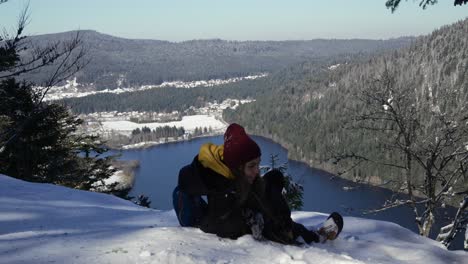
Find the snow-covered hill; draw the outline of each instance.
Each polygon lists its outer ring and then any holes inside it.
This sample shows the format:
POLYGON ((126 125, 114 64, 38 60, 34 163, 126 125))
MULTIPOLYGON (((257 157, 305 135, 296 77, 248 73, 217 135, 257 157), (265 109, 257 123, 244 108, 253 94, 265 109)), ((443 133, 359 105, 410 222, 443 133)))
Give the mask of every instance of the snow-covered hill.
MULTIPOLYGON (((76 190, 47 184, 30 183, 0 175, 0 263, 179 263, 368 263, 467 263, 468 253, 460 251, 455 252, 446 250, 437 242, 421 237, 393 223, 349 217, 345 217, 345 226, 342 234, 337 240, 323 244, 315 244, 308 246, 286 246, 270 242, 256 242, 249 234, 236 240, 222 239, 194 228, 185 228, 179 227, 173 211, 160 211, 139 207, 128 201, 122 200, 109 195, 76 190)), ((318 225, 325 218, 325 214, 310 212, 293 212, 294 219, 308 226, 318 225)))
MULTIPOLYGON (((61 100, 59 99, 82 97, 90 95, 106 93, 112 93, 116 94, 142 91, 152 89, 169 87, 180 88, 186 88, 188 89, 202 86, 205 87, 210 87, 223 85, 231 83, 234 83, 245 80, 253 80, 266 77, 268 73, 263 73, 256 75, 250 75, 242 77, 236 77, 225 79, 218 79, 202 80, 186 82, 182 81, 164 82, 158 85, 144 85, 136 87, 120 87, 123 80, 117 80, 118 88, 114 89, 95 90, 86 86, 93 86, 93 84, 86 85, 77 83, 77 79, 76 77, 70 80, 66 80, 66 84, 62 86, 54 86, 49 89, 44 99, 46 101, 61 100)), ((36 87, 36 89, 44 89, 44 87, 36 87)))

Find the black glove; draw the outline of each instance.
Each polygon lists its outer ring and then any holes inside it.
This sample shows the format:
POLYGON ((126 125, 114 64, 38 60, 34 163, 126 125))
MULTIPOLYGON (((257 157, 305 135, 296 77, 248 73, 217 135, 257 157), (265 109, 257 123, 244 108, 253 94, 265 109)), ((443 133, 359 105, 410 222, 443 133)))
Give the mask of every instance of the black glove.
POLYGON ((255 240, 264 240, 263 236, 264 222, 263 215, 248 208, 247 208, 243 210, 243 216, 246 222, 246 223, 250 228, 253 236, 255 240))

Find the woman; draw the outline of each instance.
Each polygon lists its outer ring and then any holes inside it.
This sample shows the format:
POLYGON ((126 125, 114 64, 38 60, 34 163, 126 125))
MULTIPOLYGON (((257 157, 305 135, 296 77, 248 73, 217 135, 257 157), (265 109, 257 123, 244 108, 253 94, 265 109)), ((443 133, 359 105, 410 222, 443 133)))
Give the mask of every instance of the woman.
MULTIPOLYGON (((194 223, 187 225, 200 227, 204 232, 211 233, 224 237, 235 239, 246 234, 252 234, 255 239, 266 239, 286 244, 296 244, 296 239, 300 236, 308 243, 321 241, 320 234, 307 230, 303 225, 293 222, 290 216, 291 212, 281 192, 284 186, 284 177, 279 170, 272 170, 260 178, 260 163, 261 151, 257 144, 246 133, 243 127, 234 123, 229 126, 224 135, 224 144, 219 146, 209 143, 202 145, 198 154, 191 164, 182 168, 179 174, 179 184, 176 190, 195 199, 196 214, 194 223), (207 203, 198 197, 201 195, 207 195, 207 203)), ((184 206, 175 200, 174 207, 182 225, 184 206)))

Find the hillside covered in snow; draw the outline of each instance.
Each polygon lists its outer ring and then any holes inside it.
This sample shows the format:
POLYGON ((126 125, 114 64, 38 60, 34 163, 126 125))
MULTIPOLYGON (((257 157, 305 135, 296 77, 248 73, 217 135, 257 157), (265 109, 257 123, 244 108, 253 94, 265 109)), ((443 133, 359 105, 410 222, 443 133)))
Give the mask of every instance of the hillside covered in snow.
MULTIPOLYGON (((448 251, 437 242, 417 235, 393 223, 349 217, 345 217, 345 226, 341 235, 337 240, 323 244, 316 244, 300 246, 286 246, 271 242, 257 242, 249 234, 236 240, 222 239, 194 228, 179 228, 175 214, 171 211, 161 211, 139 207, 128 201, 104 194, 76 190, 48 184, 29 183, 0 174, 0 263, 182 263, 413 263, 466 263, 468 253, 461 251, 448 251)), ((293 219, 310 227, 318 226, 325 218, 326 214, 313 212, 293 212, 293 219)))

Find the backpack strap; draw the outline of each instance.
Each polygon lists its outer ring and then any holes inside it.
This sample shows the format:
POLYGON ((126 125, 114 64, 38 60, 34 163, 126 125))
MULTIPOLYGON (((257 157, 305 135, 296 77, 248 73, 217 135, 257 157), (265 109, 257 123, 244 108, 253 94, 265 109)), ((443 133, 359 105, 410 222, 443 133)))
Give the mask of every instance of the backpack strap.
POLYGON ((207 208, 207 204, 200 196, 188 194, 180 190, 178 186, 173 190, 173 206, 179 222, 181 226, 186 227, 199 227, 202 219, 206 212, 207 208))
POLYGON ((179 189, 184 192, 191 195, 207 195, 209 191, 202 177, 201 172, 202 170, 201 165, 198 161, 198 154, 194 159, 192 163, 184 167, 179 171, 178 182, 179 189))
POLYGON ((198 156, 195 157, 192 163, 184 167, 179 171, 178 180, 178 185, 174 190, 172 194, 173 202, 173 207, 181 226, 188 227, 198 227, 201 223, 201 221, 207 210, 207 204, 201 196, 208 194, 208 189, 202 178, 202 171, 201 165, 198 161, 198 156))

